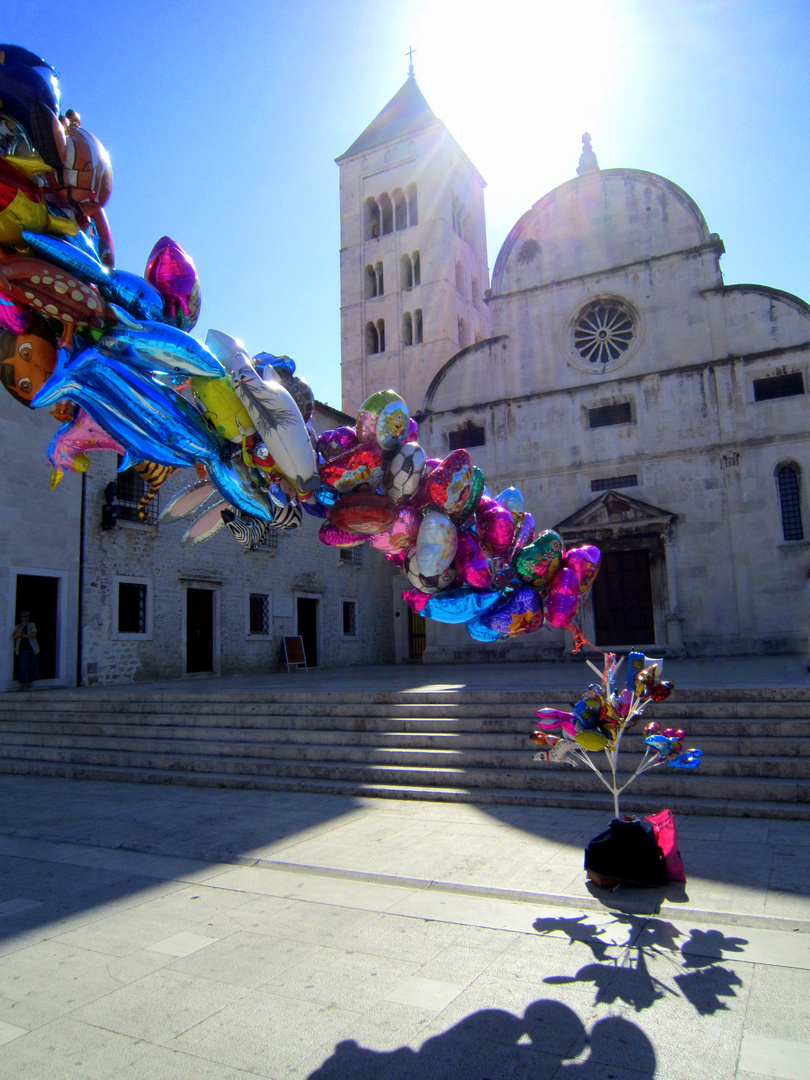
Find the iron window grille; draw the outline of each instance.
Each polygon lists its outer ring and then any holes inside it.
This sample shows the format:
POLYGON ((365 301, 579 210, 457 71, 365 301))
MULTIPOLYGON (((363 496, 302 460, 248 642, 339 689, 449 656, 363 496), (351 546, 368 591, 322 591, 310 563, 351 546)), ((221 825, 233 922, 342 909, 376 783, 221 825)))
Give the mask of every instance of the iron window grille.
POLYGON ((261 594, 251 593, 249 600, 249 634, 269 636, 270 628, 269 594, 261 594))
POLYGON ((596 479, 591 481, 590 487, 592 492, 596 492, 621 488, 634 487, 638 486, 638 478, 636 474, 629 474, 622 476, 596 479))
POLYGON ((118 591, 118 625, 117 629, 119 634, 145 634, 147 630, 146 614, 147 594, 147 585, 142 583, 135 583, 119 582, 118 591))
POLYGON ((803 540, 803 527, 801 511, 799 484, 799 478, 797 470, 790 466, 784 466, 777 472, 777 481, 782 519, 783 537, 785 541, 803 540))
POLYGON ((352 601, 343 601, 342 607, 343 611, 343 636, 355 637, 357 633, 356 610, 356 602, 352 601))
POLYGON ((361 566, 363 562, 362 555, 362 545, 358 545, 351 547, 345 547, 339 548, 339 558, 341 562, 353 565, 361 566))

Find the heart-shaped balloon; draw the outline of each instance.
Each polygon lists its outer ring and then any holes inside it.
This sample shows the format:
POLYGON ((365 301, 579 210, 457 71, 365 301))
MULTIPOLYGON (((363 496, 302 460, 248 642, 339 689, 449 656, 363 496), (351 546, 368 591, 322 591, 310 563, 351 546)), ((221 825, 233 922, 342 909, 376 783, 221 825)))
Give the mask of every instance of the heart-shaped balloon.
POLYGON ((545 530, 532 542, 516 550, 512 558, 511 567, 519 579, 541 592, 545 591, 561 564, 563 552, 563 541, 559 534, 552 530, 545 530))
POLYGON ((378 443, 362 443, 323 463, 319 469, 319 475, 323 483, 331 486, 341 493, 349 492, 355 488, 367 484, 375 488, 382 482, 385 466, 383 453, 378 443))
POLYGON ((397 515, 397 508, 386 496, 372 492, 347 493, 340 497, 332 509, 329 516, 331 522, 339 529, 352 533, 369 535, 378 533, 387 528, 393 523, 397 515))
POLYGON ((439 509, 449 514, 458 513, 465 505, 471 494, 473 479, 473 466, 468 450, 458 449, 445 458, 430 474, 425 481, 424 487, 430 502, 439 509))
POLYGON ((431 595, 416 588, 414 588, 402 593, 402 597, 409 608, 418 614, 422 613, 427 603, 430 599, 431 595))
POLYGON ((533 542, 535 535, 535 523, 533 515, 529 512, 517 514, 513 513, 516 528, 512 543, 509 548, 504 557, 510 563, 515 552, 533 542))
POLYGON ((485 489, 485 478, 481 469, 474 465, 473 470, 473 477, 470 495, 467 501, 457 515, 454 515, 454 520, 459 524, 463 524, 477 509, 485 489))
POLYGON ((416 560, 419 573, 429 577, 440 573, 449 567, 455 556, 457 548, 457 533, 455 527, 446 515, 434 509, 430 509, 425 514, 421 523, 416 543, 416 560))
POLYGON ((474 618, 467 623, 467 629, 471 636, 480 641, 491 641, 519 636, 534 632, 542 626, 544 617, 542 600, 534 590, 525 586, 512 592, 508 592, 486 612, 474 618))
POLYGON ((573 568, 567 567, 561 567, 551 580, 546 595, 546 622, 550 625, 560 628, 570 629, 576 614, 579 597, 579 581, 573 568))
POLYGON ((515 523, 512 514, 504 507, 486 495, 482 495, 476 515, 478 539, 492 555, 504 555, 508 550, 515 534, 515 523))
POLYGON ((375 535, 368 536, 368 546, 387 553, 406 550, 416 543, 420 526, 422 521, 422 515, 417 511, 409 507, 402 507, 393 522, 375 535))
POLYGON ((458 533, 458 544, 455 559, 455 566, 460 581, 472 587, 486 589, 491 585, 494 577, 495 571, 491 558, 483 552, 480 545, 474 535, 468 532, 458 533))
POLYGON ((571 549, 567 551, 563 559, 563 565, 571 567, 576 573, 580 589, 580 596, 584 597, 594 582, 600 566, 601 556, 599 549, 592 545, 587 545, 582 547, 571 549))

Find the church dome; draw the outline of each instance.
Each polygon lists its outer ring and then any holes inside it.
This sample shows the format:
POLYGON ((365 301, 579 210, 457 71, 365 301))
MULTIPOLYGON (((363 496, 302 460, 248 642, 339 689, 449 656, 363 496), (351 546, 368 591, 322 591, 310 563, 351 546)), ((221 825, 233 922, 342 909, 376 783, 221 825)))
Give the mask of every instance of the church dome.
POLYGON ((698 247, 711 239, 708 228, 700 209, 687 193, 672 182, 656 174, 630 169, 599 170, 596 166, 545 195, 516 223, 500 250, 493 273, 492 293, 496 296, 603 271, 698 247))

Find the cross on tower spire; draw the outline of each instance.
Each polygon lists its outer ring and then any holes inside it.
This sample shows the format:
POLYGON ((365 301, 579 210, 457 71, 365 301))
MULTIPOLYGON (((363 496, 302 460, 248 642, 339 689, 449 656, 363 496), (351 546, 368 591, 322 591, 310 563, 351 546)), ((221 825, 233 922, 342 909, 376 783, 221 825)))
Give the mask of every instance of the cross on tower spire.
POLYGON ((416 50, 411 47, 410 46, 408 51, 405 55, 409 55, 409 63, 408 78, 413 80, 414 76, 414 69, 412 60, 413 58, 413 54, 416 50))

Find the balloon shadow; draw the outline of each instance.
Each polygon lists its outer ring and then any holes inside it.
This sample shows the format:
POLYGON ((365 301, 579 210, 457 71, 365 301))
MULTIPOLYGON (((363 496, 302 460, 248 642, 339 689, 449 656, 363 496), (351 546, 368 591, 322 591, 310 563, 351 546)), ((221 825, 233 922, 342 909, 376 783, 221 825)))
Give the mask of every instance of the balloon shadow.
POLYGON ((743 986, 742 979, 733 971, 718 964, 726 953, 741 953, 748 940, 740 937, 728 937, 718 930, 690 929, 688 940, 681 943, 677 940, 684 935, 674 926, 663 920, 638 918, 617 911, 611 923, 599 925, 587 922, 587 915, 576 918, 538 918, 533 925, 536 931, 544 935, 563 933, 570 941, 586 945, 591 951, 596 962, 585 965, 572 976, 549 976, 544 981, 550 985, 569 985, 575 983, 591 983, 595 989, 594 1004, 612 1004, 621 1001, 640 1013, 668 995, 685 997, 700 1015, 709 1015, 728 1008, 725 999, 736 997, 735 988, 743 986), (649 965, 653 957, 667 957, 674 970, 672 977, 675 988, 650 974, 649 965), (617 941, 616 927, 627 927, 626 939, 617 941))
POLYGON ((487 1009, 472 1013, 450 1029, 425 1041, 418 1051, 403 1046, 391 1051, 373 1051, 349 1040, 339 1043, 331 1056, 309 1076, 308 1080, 367 1080, 382 1076, 389 1080, 499 1080, 505 1077, 553 1077, 557 1080, 603 1080, 608 1075, 623 1076, 623 1069, 636 1080, 652 1080, 656 1070, 656 1056, 651 1042, 639 1027, 625 1018, 611 1017, 595 1022, 589 1033, 573 1009, 555 1000, 543 999, 533 1002, 521 1017, 499 1009, 487 1009))

